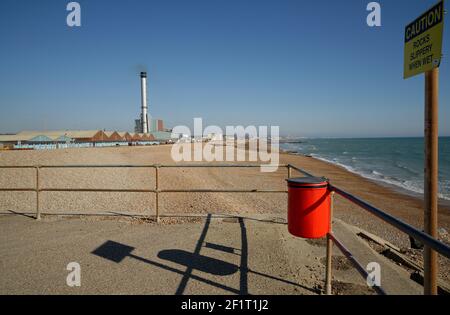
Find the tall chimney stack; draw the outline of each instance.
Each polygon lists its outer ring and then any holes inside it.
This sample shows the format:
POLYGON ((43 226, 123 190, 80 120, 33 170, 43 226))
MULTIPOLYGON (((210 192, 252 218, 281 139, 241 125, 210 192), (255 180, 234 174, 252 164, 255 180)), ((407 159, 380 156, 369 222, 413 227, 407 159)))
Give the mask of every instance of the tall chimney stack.
POLYGON ((147 96, 147 74, 146 72, 142 72, 140 73, 141 81, 141 117, 142 131, 143 133, 147 133, 149 132, 148 123, 148 117, 147 96))

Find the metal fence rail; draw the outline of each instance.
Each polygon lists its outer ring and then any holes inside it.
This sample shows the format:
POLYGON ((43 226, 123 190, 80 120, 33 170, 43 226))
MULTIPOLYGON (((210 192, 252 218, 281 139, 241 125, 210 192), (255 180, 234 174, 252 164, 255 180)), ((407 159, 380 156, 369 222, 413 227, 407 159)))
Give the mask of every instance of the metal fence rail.
MULTIPOLYGON (((140 192, 155 193, 155 216, 158 223, 160 219, 159 206, 159 194, 164 193, 274 193, 287 193, 287 190, 247 189, 160 189, 159 182, 159 170, 163 168, 258 168, 262 166, 258 164, 180 164, 178 165, 146 164, 135 165, 127 164, 116 164, 112 165, 55 165, 23 166, 0 166, 0 169, 35 169, 36 186, 33 188, 0 188, 0 191, 34 191, 36 194, 36 219, 41 219, 41 214, 39 200, 39 192, 140 192), (40 177, 40 170, 46 168, 151 168, 155 169, 155 187, 152 189, 101 189, 79 188, 41 188, 39 183, 40 177)), ((330 220, 330 227, 331 225, 333 209, 333 197, 334 193, 339 195, 381 219, 406 234, 420 241, 445 257, 450 259, 450 247, 427 234, 377 208, 373 206, 361 199, 333 185, 329 184, 329 188, 332 195, 332 202, 330 220)), ((335 244, 353 265, 363 277, 367 278, 368 274, 362 265, 352 254, 336 237, 331 230, 327 235, 327 259, 325 280, 326 284, 326 294, 331 294, 331 269, 332 245, 335 244)), ((283 164, 278 166, 287 169, 287 177, 292 178, 292 170, 296 171, 308 177, 312 177, 312 174, 302 169, 290 164, 283 164)), ((378 294, 385 294, 385 291, 380 287, 375 286, 374 289, 378 294)), ((171 214, 173 217, 177 214, 171 214)))
MULTIPOLYGON (((420 241, 446 258, 450 258, 450 247, 444 243, 419 230, 416 228, 373 206, 361 199, 349 193, 330 184, 328 185, 331 192, 332 202, 331 213, 333 212, 333 197, 335 193, 343 197, 349 201, 357 205, 364 210, 369 212, 404 233, 420 241)), ((327 256, 326 275, 325 279, 326 285, 326 294, 330 295, 332 294, 331 281, 332 278, 331 271, 332 244, 334 243, 353 265, 364 278, 367 279, 368 274, 359 261, 355 259, 351 252, 338 240, 331 230, 327 235, 327 256)), ((379 294, 385 295, 386 293, 382 287, 373 286, 373 289, 379 294)), ((331 226, 332 216, 331 214, 330 219, 330 228, 331 226)), ((424 265, 425 271, 428 266, 424 265)))
MULTIPOLYGON (((366 270, 362 265, 344 245, 331 233, 329 233, 329 237, 332 241, 334 243, 353 265, 357 271, 361 274, 364 279, 366 279, 370 276, 366 270)), ((373 286, 373 288, 378 294, 382 295, 386 295, 386 293, 382 287, 377 286, 373 286)), ((331 284, 330 282, 329 288, 327 285, 327 288, 330 292, 326 292, 331 295, 331 284)), ((330 281, 331 281, 331 277, 329 277, 330 281)))
MULTIPOLYGON (((287 193, 287 190, 253 189, 161 189, 159 185, 160 179, 159 170, 163 168, 260 168, 261 164, 178 164, 174 165, 154 164, 122 164, 100 165, 72 165, 42 165, 0 166, 0 169, 35 169, 36 184, 34 188, 0 188, 0 191, 28 191, 36 193, 36 219, 41 219, 41 210, 39 196, 40 192, 132 192, 155 193, 155 217, 157 222, 160 222, 159 199, 160 193, 287 193), (44 188, 40 187, 40 169, 54 169, 56 168, 150 168, 155 169, 155 187, 151 189, 107 189, 101 188, 44 188)), ((291 175, 291 169, 305 172, 289 164, 277 165, 282 168, 286 168, 288 173, 289 178, 291 175)))
POLYGON ((329 185, 330 189, 346 199, 352 202, 396 228, 402 232, 418 240, 423 243, 423 244, 432 248, 439 253, 447 258, 450 258, 450 247, 427 234, 402 221, 387 213, 373 206, 359 198, 332 185, 329 185))

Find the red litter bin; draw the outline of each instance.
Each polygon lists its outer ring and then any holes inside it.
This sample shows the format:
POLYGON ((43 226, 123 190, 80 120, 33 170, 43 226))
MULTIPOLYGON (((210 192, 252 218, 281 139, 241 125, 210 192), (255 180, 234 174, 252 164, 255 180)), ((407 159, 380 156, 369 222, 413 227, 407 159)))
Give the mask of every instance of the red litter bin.
POLYGON ((325 178, 311 177, 303 177, 301 178, 295 178, 287 179, 288 185, 288 231, 295 236, 311 239, 322 238, 330 231, 330 192, 328 189, 328 183, 325 178))

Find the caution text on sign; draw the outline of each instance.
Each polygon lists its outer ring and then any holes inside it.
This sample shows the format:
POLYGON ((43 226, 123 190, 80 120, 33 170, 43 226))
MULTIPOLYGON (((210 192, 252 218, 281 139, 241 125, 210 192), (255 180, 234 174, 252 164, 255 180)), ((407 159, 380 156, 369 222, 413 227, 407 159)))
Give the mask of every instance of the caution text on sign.
POLYGON ((413 22, 406 26, 405 31, 404 64, 404 78, 408 78, 417 74, 432 70, 434 68, 439 66, 442 53, 442 40, 444 9, 443 0, 423 14, 413 22))

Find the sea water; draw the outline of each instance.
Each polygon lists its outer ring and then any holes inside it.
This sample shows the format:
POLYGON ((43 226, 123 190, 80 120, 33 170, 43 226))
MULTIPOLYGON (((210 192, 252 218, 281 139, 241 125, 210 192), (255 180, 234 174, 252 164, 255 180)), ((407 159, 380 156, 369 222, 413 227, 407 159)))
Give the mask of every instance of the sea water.
MULTIPOLYGON (((307 155, 341 166, 350 171, 370 179, 399 187, 415 193, 423 194, 424 168, 424 138, 370 138, 368 139, 300 139, 294 143, 281 143, 280 148, 285 150, 307 155)), ((439 197, 446 200, 450 200, 450 137, 440 137, 439 142, 439 197)))

